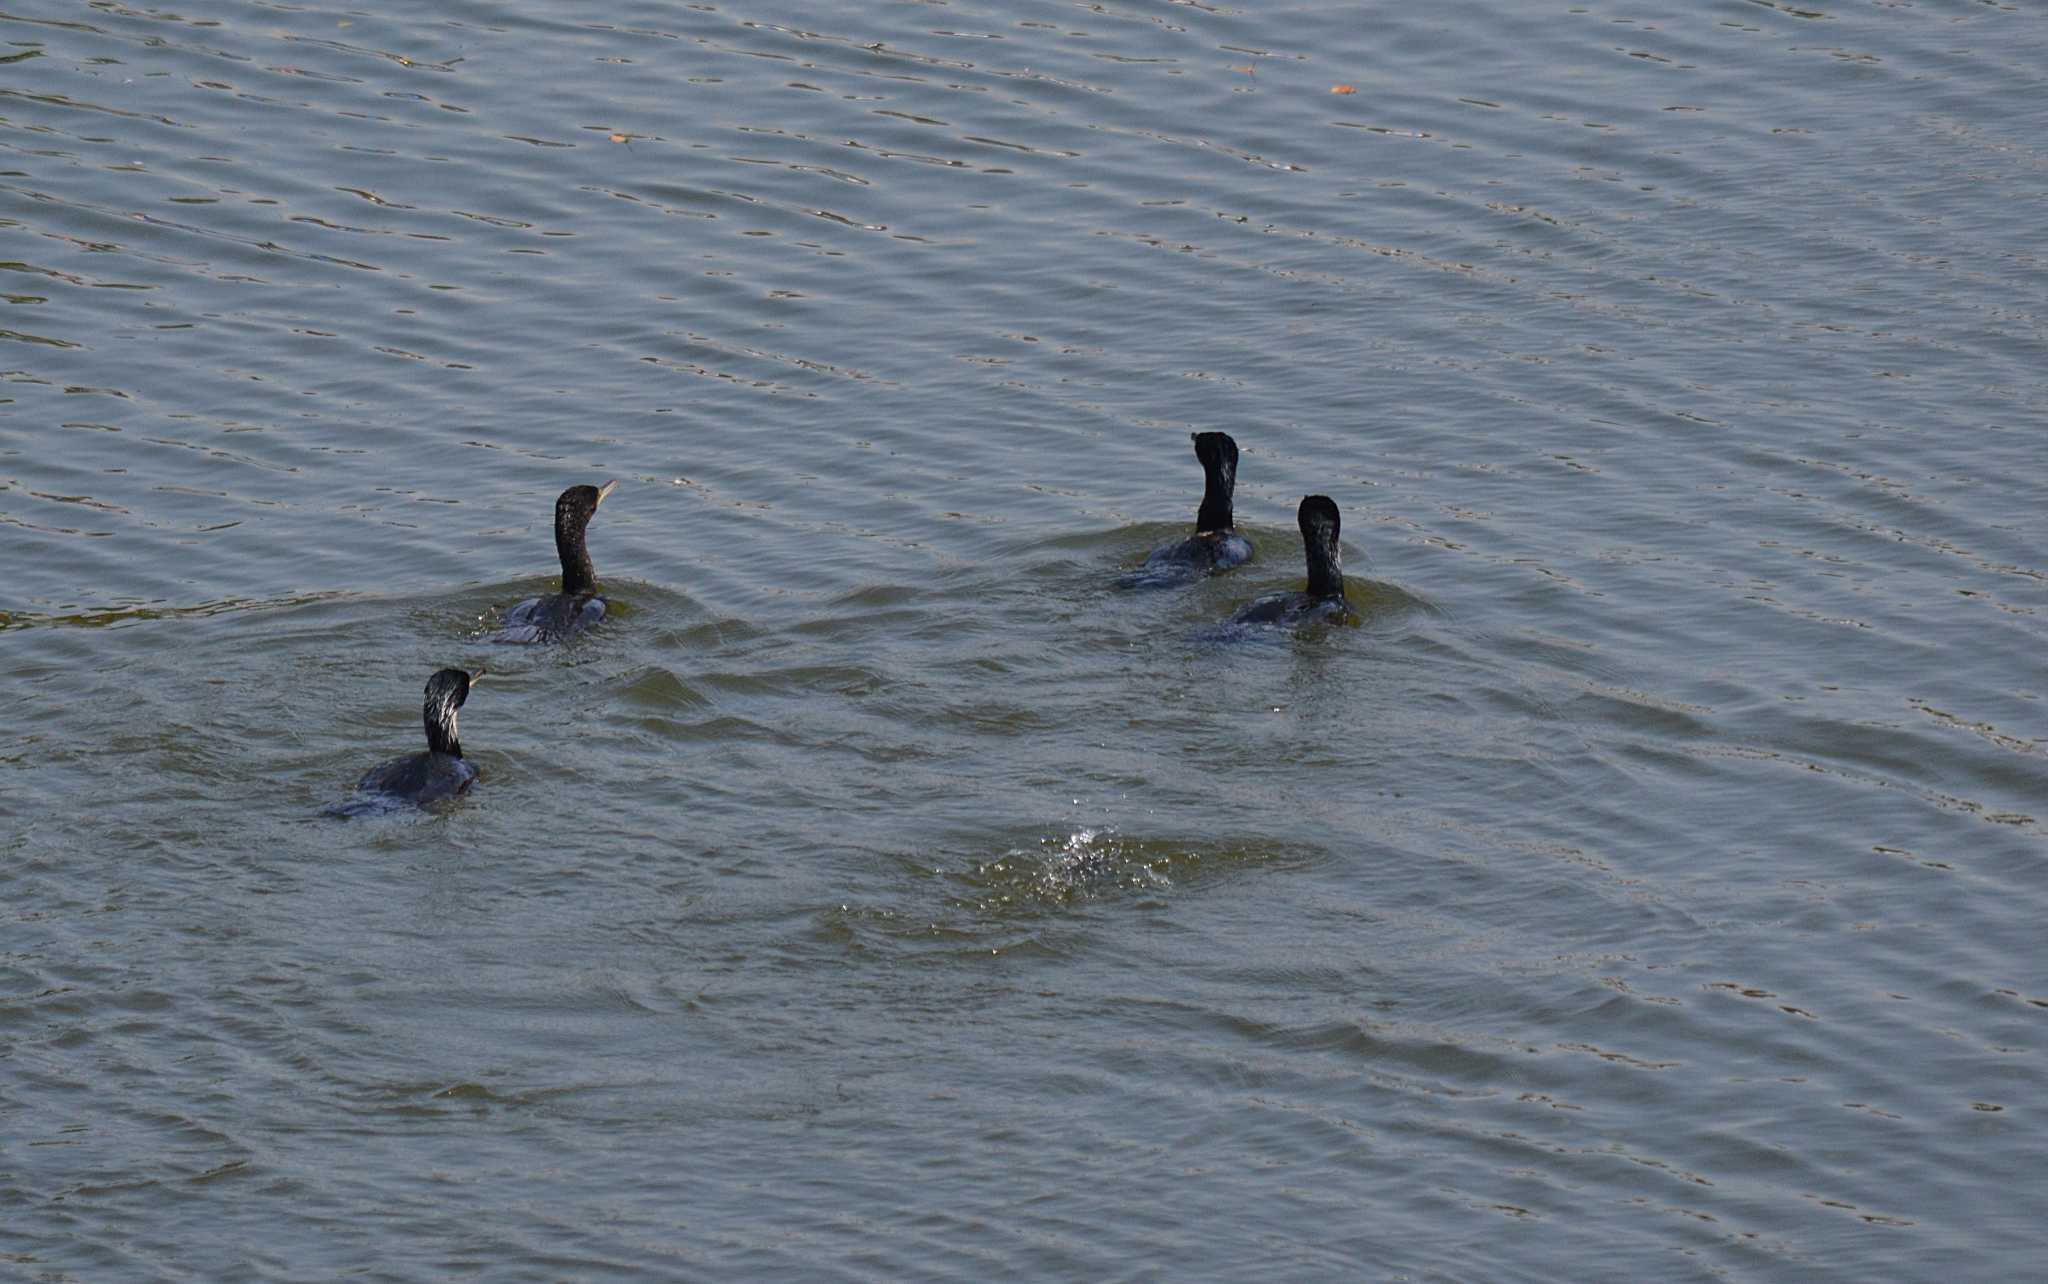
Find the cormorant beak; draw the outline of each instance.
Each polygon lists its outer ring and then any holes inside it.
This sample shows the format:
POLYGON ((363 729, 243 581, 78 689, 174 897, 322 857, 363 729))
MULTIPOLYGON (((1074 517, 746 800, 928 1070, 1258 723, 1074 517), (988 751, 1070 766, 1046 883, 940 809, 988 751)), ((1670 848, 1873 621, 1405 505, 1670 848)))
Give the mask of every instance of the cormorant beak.
POLYGON ((598 490, 598 501, 600 505, 607 496, 620 484, 615 478, 606 482, 598 490))
POLYGON ((468 677, 469 682, 473 685, 481 680, 486 675, 487 671, 486 667, 480 665, 476 669, 469 672, 468 677))

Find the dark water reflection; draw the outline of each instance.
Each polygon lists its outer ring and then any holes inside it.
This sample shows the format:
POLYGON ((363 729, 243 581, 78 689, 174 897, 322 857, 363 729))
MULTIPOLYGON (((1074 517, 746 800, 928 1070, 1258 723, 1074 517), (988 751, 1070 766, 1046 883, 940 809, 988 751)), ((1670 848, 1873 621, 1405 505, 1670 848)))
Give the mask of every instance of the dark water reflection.
POLYGON ((2018 1193, 2041 1187, 2043 664, 2044 27, 2024 6, 1796 7, 1731 0, 1684 9, 1160 5, 438 6, 431 17, 276 5, 0 10, 0 896, 0 1254, 35 1278, 921 1276, 1580 1278, 2018 1278, 2045 1246, 2018 1193), (475 661, 492 667, 461 723, 482 784, 449 810, 339 825, 319 816, 372 761, 416 747, 425 675, 475 661), (1172 593, 1118 593, 1115 578, 1194 515, 1189 431, 1234 433, 1252 565, 1172 593), (612 613, 573 648, 507 651, 484 641, 505 606, 550 588, 553 495, 619 476, 590 538, 612 613), (1314 491, 1342 506, 1356 626, 1224 640, 1215 629, 1241 603, 1303 583, 1294 505, 1314 491))

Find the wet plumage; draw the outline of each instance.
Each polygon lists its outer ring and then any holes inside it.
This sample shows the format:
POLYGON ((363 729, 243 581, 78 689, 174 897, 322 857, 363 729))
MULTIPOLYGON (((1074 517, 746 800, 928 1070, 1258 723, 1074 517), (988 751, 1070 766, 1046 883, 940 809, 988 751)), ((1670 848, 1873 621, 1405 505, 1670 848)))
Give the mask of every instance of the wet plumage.
POLYGON ((1204 496, 1197 516, 1194 534, 1152 550, 1140 567, 1121 578, 1124 588, 1163 586, 1193 580, 1238 566, 1252 557, 1252 544, 1234 530, 1233 501, 1238 449, 1230 435, 1220 432, 1192 434, 1195 452, 1205 471, 1204 496))
POLYGON ((463 794, 479 777, 476 768, 463 758, 457 730, 457 712, 466 700, 472 682, 483 675, 450 668, 437 671, 426 684, 422 712, 428 750, 387 761, 367 771, 358 782, 354 799, 327 809, 331 815, 344 816, 371 814, 407 805, 422 805, 463 794))
POLYGON ((1243 626, 1264 625, 1291 627, 1314 620, 1340 618, 1350 613, 1342 574, 1339 541, 1341 522, 1336 504, 1325 495, 1309 495, 1302 500, 1298 510, 1298 524, 1302 534, 1308 574, 1308 590, 1267 596, 1241 607, 1232 615, 1230 624, 1243 626))
POLYGON ((568 488, 557 499, 554 524, 555 540, 562 571, 562 591, 521 602, 506 611, 501 628, 485 640, 501 643, 542 644, 561 642, 596 623, 606 612, 606 601, 598 595, 594 567, 586 547, 586 529, 598 506, 619 485, 614 479, 599 487, 581 485, 568 488))

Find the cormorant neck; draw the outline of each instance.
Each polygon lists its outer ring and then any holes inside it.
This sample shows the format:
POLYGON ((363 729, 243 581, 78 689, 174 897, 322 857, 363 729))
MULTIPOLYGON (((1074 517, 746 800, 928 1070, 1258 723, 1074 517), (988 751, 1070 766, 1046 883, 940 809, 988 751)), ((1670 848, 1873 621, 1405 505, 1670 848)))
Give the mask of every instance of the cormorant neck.
POLYGON ((1197 534, 1233 530, 1234 461, 1214 459, 1205 462, 1205 491, 1196 522, 1197 534))
POLYGON ((1337 530, 1332 523, 1303 523, 1305 557, 1308 573, 1308 593, 1315 598, 1344 598, 1345 592, 1337 530))
POLYGON ((1346 597, 1344 580, 1336 554, 1332 551, 1327 557, 1320 556, 1312 546, 1308 558, 1309 574, 1308 593, 1315 598, 1342 598, 1346 597))
POLYGON ((588 515, 558 512, 556 526, 556 543, 562 571, 562 593, 574 595, 594 593, 596 586, 594 566, 586 548, 585 533, 588 515))
POLYGON ((457 717, 455 709, 441 702, 429 699, 424 710, 424 721, 429 751, 446 754, 459 758, 463 756, 457 732, 457 717))

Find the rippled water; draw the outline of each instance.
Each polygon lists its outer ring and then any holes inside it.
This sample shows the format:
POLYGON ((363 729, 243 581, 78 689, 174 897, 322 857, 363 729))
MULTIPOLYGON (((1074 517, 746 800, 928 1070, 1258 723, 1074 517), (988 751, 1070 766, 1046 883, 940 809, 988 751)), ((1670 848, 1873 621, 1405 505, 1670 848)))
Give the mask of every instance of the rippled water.
POLYGON ((1245 1278, 2020 1278, 2042 1252, 2044 951, 2048 405, 2048 25, 2026 5, 997 5, 433 5, 433 17, 271 4, 142 9, 106 1, 0 11, 0 1258, 25 1278, 1245 1278), (343 823, 320 815, 370 763, 419 746, 419 689, 435 667, 490 664, 462 719, 480 787, 440 812, 343 823), (566 649, 489 646, 498 611, 551 585, 553 495, 616 476, 589 541, 613 613, 566 649), (1190 523, 1202 482, 1186 434, 1233 432, 1251 566, 1180 591, 1117 592, 1117 575, 1190 523), (1215 628, 1241 602, 1303 582, 1294 505, 1312 491, 1342 506, 1355 625, 1233 638, 1215 628))

